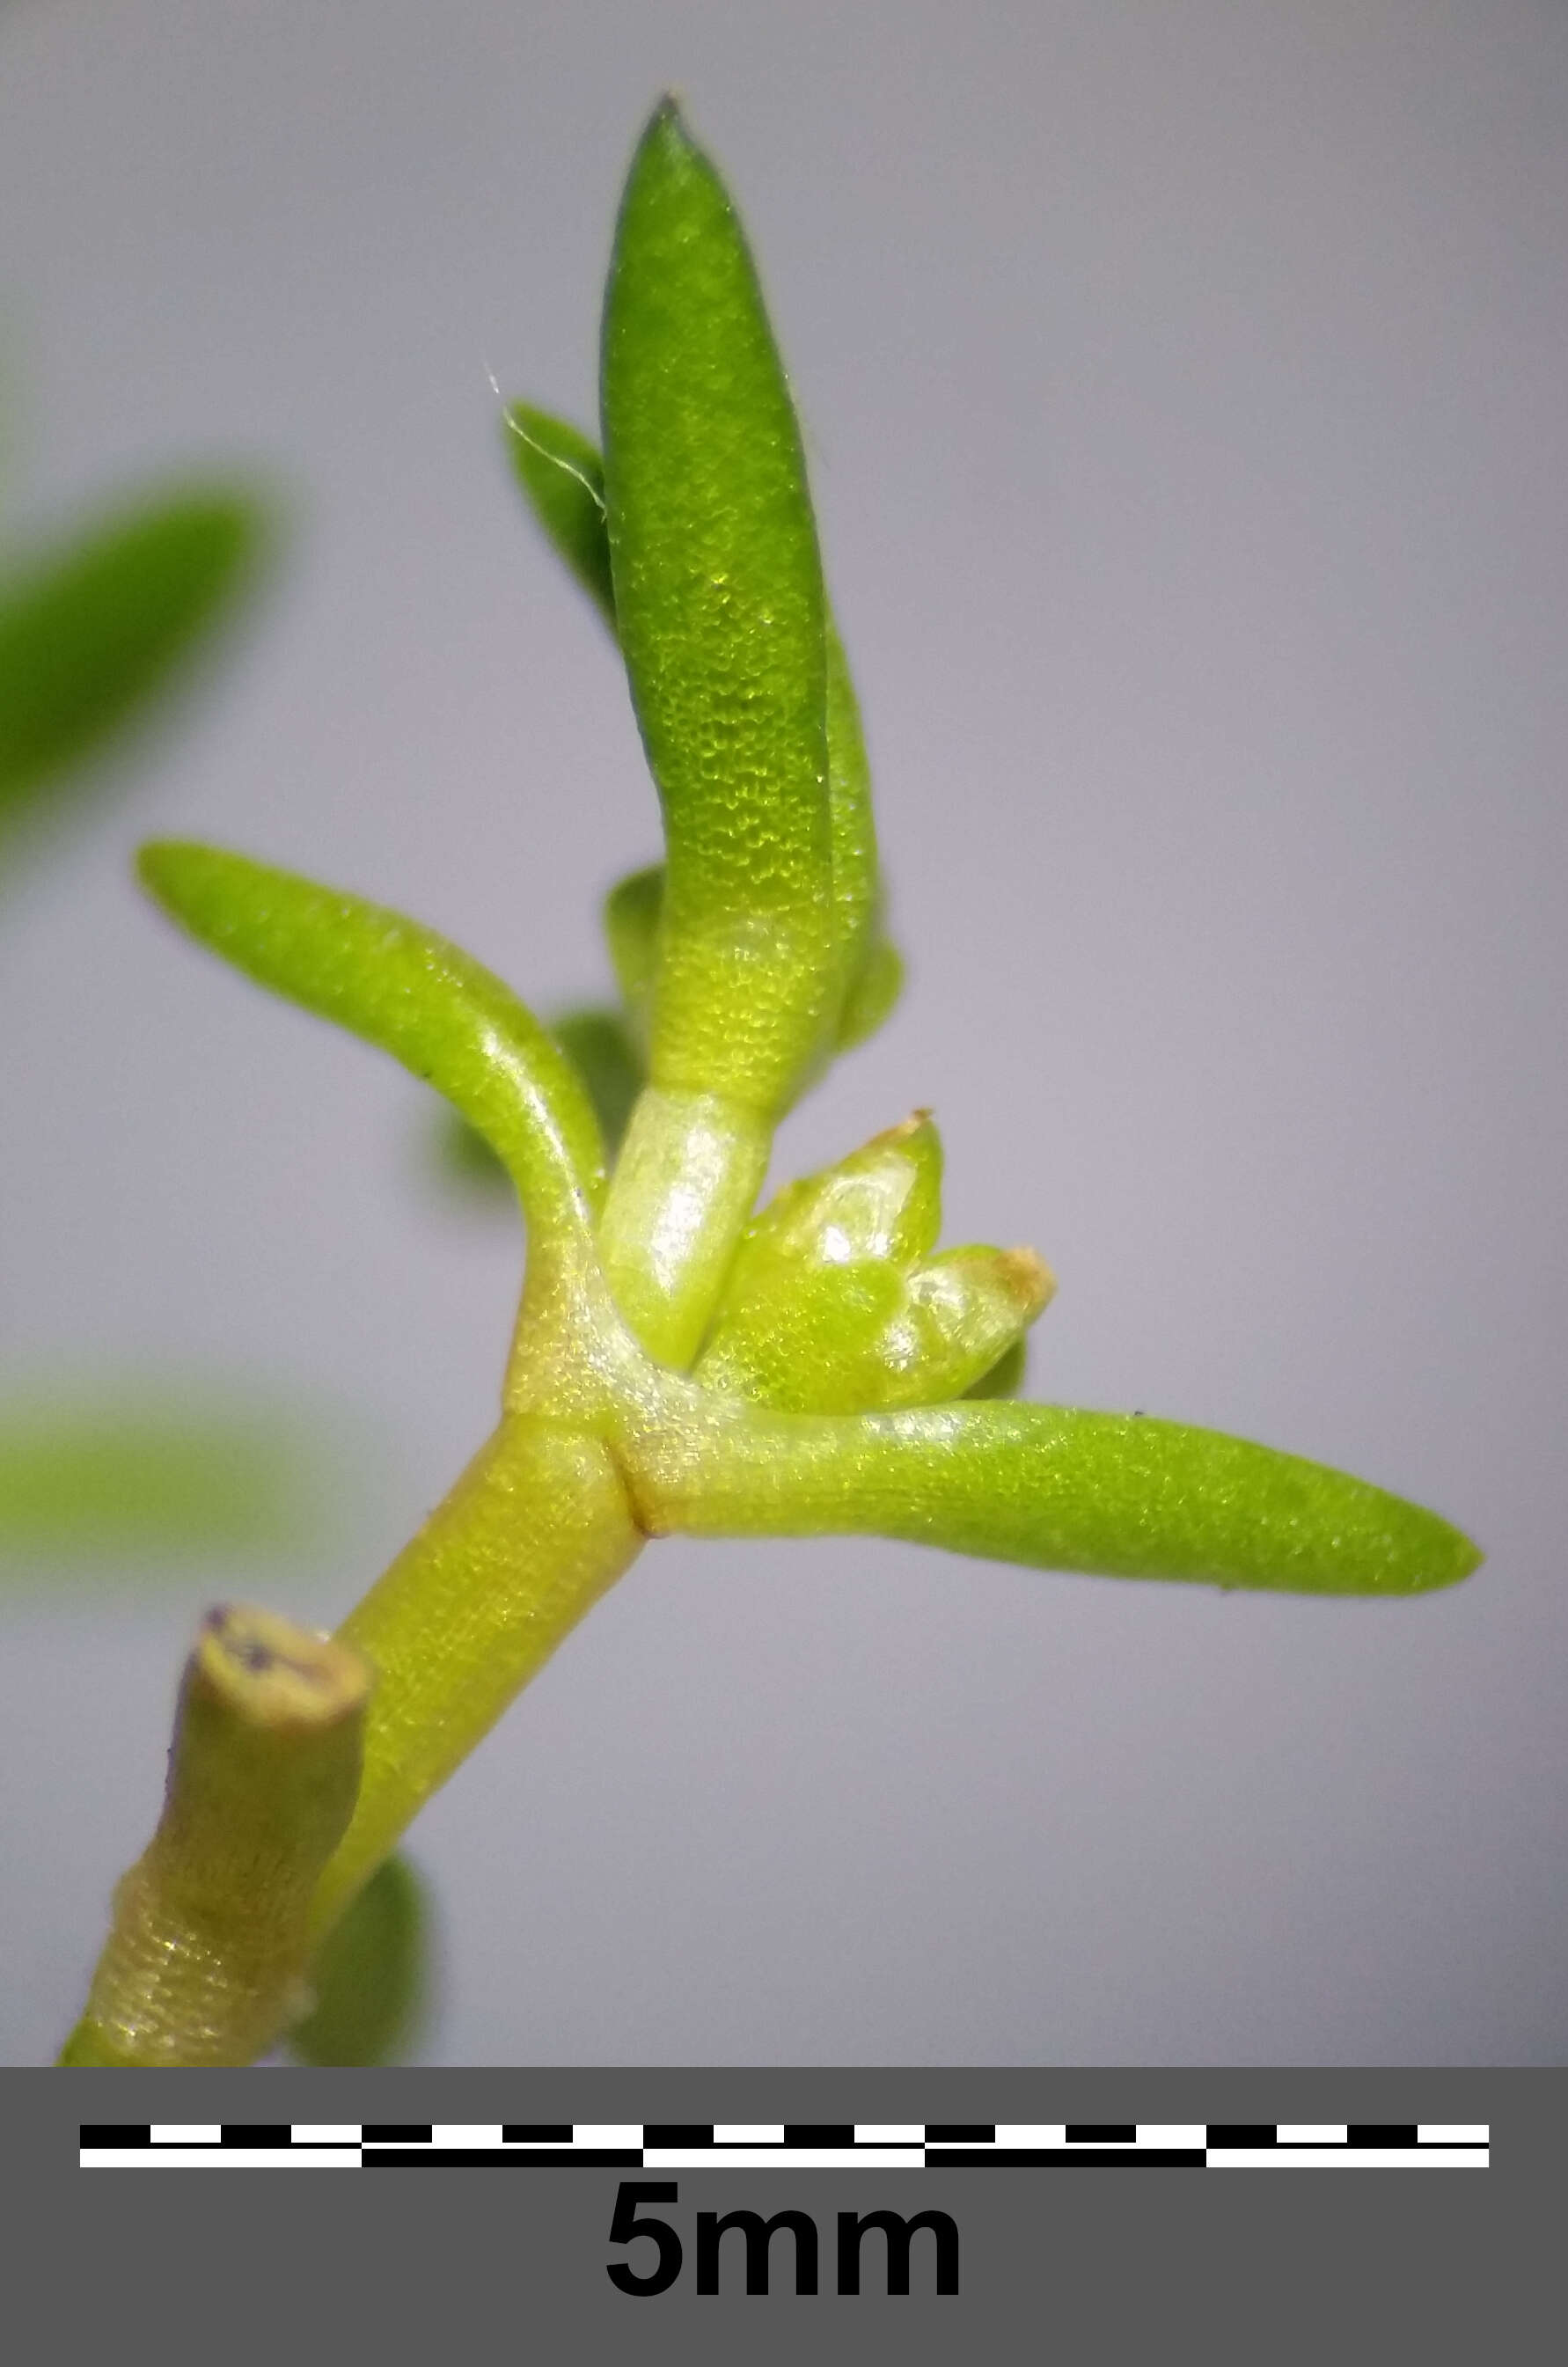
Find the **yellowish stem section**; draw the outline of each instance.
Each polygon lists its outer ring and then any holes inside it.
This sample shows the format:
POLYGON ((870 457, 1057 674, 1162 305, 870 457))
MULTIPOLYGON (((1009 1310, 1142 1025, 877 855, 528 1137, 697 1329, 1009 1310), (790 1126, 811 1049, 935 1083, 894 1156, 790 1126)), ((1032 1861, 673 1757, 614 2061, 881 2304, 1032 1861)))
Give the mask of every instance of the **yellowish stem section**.
POLYGON ((312 1914, 312 1933, 319 1939, 388 1853, 423 1805, 481 1740, 566 1634, 632 1561, 644 1542, 611 1455, 602 1441, 527 1415, 508 1415, 437 1511, 346 1621, 337 1638, 368 1659, 378 1678, 366 1732, 363 1778, 353 1822, 323 1876, 312 1914))
POLYGON ((266 2048, 296 2005, 308 1957, 310 1904, 317 1879, 349 1820, 358 1784, 369 1670, 356 1651, 260 1611, 228 1608, 210 1614, 187 1664, 180 1693, 164 1809, 153 1840, 117 1889, 112 1931, 96 1973, 84 2018, 60 2058, 72 2066, 216 2066, 246 2064, 266 2048))
POLYGON ((723 1286, 733 1257, 767 1171, 772 1128, 761 1116, 720 1095, 650 1087, 642 1094, 631 1116, 597 1236, 602 1264, 621 1311, 649 1353, 664 1365, 685 1371, 698 1353, 723 1286))

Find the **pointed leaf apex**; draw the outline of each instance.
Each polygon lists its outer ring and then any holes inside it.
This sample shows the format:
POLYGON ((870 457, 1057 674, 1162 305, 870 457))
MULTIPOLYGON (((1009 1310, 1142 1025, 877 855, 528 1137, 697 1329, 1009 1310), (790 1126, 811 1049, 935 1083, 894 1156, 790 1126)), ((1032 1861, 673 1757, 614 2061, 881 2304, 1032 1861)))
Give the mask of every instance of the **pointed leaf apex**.
POLYGON ((680 96, 673 90, 661 94, 651 113, 642 137, 644 143, 659 136, 687 150, 696 147, 686 122, 680 96))
POLYGON ((652 110, 634 151, 631 171, 633 180, 649 169, 677 175, 695 166, 712 168, 691 134, 677 96, 666 93, 652 110))

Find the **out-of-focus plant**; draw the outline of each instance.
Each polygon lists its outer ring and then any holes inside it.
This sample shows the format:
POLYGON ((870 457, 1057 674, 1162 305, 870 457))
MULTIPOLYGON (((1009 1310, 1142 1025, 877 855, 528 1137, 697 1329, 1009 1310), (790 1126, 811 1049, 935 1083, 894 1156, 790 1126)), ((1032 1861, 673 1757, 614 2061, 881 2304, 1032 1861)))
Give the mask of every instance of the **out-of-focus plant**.
POLYGON ((54 818, 63 806, 105 785, 101 758, 122 752, 131 730, 145 723, 211 651, 215 630, 231 621, 256 580, 265 544, 263 512, 255 498, 235 489, 186 485, 117 509, 68 539, 57 540, 0 573, 0 853, 10 847, 22 825, 54 818))
MULTIPOLYGON (((258 583, 270 538, 266 509, 255 495, 238 486, 186 482, 123 503, 0 565, 0 878, 87 816, 120 775, 116 762, 205 672, 258 583)), ((0 1376, 0 1561, 11 1582, 73 1564, 130 1572, 297 1546, 312 1526, 312 1458, 302 1429, 269 1409, 143 1381, 51 1380, 12 1371, 0 1376)))
MULTIPOLYGON (((277 529, 268 505, 242 485, 186 481, 101 510, 73 534, 52 538, 0 569, 0 878, 89 819, 123 774, 123 760, 210 671, 263 581, 277 529)), ((140 1585, 229 1562, 295 1557, 319 1541, 325 1482, 322 1445, 303 1416, 237 1383, 115 1378, 3 1374, 0 1387, 0 1570, 13 1588, 70 1569, 140 1585)), ((401 1861, 389 1861, 317 1976, 318 2012, 295 2035, 308 2060, 370 2061, 408 2044, 428 1987, 426 1938, 431 1916, 415 1874, 401 1861), (368 1946, 376 1955, 375 1980, 358 1978, 368 1946)))
MULTIPOLYGON (((55 536, 0 567, 0 879, 87 820, 123 775, 123 760, 209 674, 263 581, 277 532, 270 506, 242 485, 185 481, 100 510, 73 534, 55 536)), ((303 1417, 239 1384, 78 1376, 69 1383, 9 1373, 0 1376, 0 1567, 12 1586, 70 1569, 141 1584, 228 1561, 293 1557, 318 1541, 325 1484, 322 1447, 303 1417)), ((304 2060, 375 2061, 408 2044, 427 1990, 428 1907, 413 1870, 391 1859, 368 1888, 317 1971, 314 2015, 292 2034, 304 2060)))
POLYGON ((594 1091, 562 1043, 473 959, 413 920, 237 855, 184 843, 146 848, 142 880, 180 926, 256 980, 367 1038, 439 1089, 511 1176, 528 1227, 528 1263, 497 1429, 330 1645, 284 1631, 203 1633, 185 1682, 162 1823, 129 1881, 65 2062, 112 2066, 245 2062, 278 2034, 314 1979, 370 1997, 380 1914, 395 1959, 408 1921, 370 1886, 403 1832, 566 1634, 654 1537, 876 1534, 1035 1567, 1328 1595, 1403 1597, 1460 1580, 1480 1557, 1444 1520, 1364 1482, 1251 1443, 1145 1417, 1006 1401, 1023 1337, 1053 1287, 1033 1251, 939 1244, 941 1147, 922 1112, 753 1213, 778 1119, 840 1053, 872 1032, 897 995, 855 695, 826 597, 797 422, 742 230, 722 182, 666 101, 637 148, 619 212, 602 323, 602 457, 578 431, 521 404, 507 414, 520 478, 536 515, 617 637, 663 811, 666 860, 612 890, 605 920, 622 1003, 597 1025, 636 1095, 612 1162, 594 1091))
POLYGON ((76 1376, 69 1384, 13 1380, 0 1407, 0 1564, 16 1585, 30 1571, 88 1569, 140 1583, 199 1570, 209 1574, 213 1558, 293 1556, 311 1540, 317 1523, 320 1451, 301 1418, 259 1401, 242 1384, 208 1383, 199 1402, 191 1385, 76 1376))

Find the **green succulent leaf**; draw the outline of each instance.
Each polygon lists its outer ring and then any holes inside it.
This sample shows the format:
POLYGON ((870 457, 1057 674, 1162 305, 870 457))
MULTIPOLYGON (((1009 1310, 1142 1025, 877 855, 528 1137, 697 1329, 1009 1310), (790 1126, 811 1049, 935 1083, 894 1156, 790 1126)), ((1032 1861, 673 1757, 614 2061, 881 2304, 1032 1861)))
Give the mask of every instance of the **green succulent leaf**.
POLYGON ((518 401, 508 405, 503 416, 508 451, 517 480, 543 532, 578 583, 593 600, 613 633, 617 625, 605 507, 603 466, 596 446, 568 423, 518 401))
POLYGON ((312 1963, 309 1980, 315 2002, 307 2017, 291 2027, 287 2039, 288 2051, 303 2063, 320 2067, 363 2067, 398 2062, 410 2053, 429 2000, 431 1915, 424 1886, 403 1856, 394 1855, 384 1862, 353 1900, 322 1944, 312 1963))
POLYGON ((0 829, 98 753, 177 681, 253 575, 263 540, 262 515, 254 501, 231 492, 193 490, 119 514, 62 549, 51 551, 0 583, 0 829))
POLYGON ((438 1090, 486 1139, 512 1173, 529 1225, 544 1230, 584 1230, 603 1195, 604 1147, 589 1096, 570 1059, 545 1028, 493 974, 440 936, 394 912, 232 853, 189 843, 162 842, 144 847, 139 859, 140 877, 152 894, 188 933, 255 980, 379 1047, 438 1090))
POLYGON ((825 613, 820 561, 798 425, 744 236, 721 180, 667 100, 652 118, 632 163, 619 214, 604 313, 602 390, 606 497, 617 617, 638 720, 663 805, 668 858, 653 1042, 653 1082, 667 1091, 718 1094, 768 1117, 785 1106, 821 1047, 836 986, 832 833, 827 784, 825 613))
POLYGON ((709 1535, 878 1535, 1044 1569, 1212 1582, 1222 1587, 1324 1594, 1406 1595, 1449 1585, 1469 1574, 1482 1558, 1472 1542, 1432 1512, 1331 1468, 1233 1437, 1159 1420, 1044 1405, 971 1404, 860 1417, 752 1415, 699 1432, 673 1429, 631 1444, 628 1464, 644 1526, 709 1535))
MULTIPOLYGON (((858 704, 841 640, 830 614, 824 619, 824 714, 833 878, 837 936, 838 1006, 832 1049, 842 1052, 868 1039, 890 1014, 903 984, 903 963, 882 932, 881 884, 869 775, 858 704)), ((506 414, 516 470, 543 529, 579 582, 594 598, 613 635, 617 629, 602 460, 597 448, 572 426, 526 404, 513 403, 506 414)), ((608 914, 612 948, 630 1009, 644 1032, 657 962, 656 925, 665 874, 662 865, 633 875, 612 893, 608 914), (626 925, 640 932, 629 948, 635 959, 634 980, 629 985, 616 942, 622 913, 616 900, 630 891, 626 925)))
MULTIPOLYGON (((646 1071, 623 1014, 609 1008, 591 1007, 561 1014, 549 1023, 550 1032, 575 1069, 596 1113, 608 1153, 613 1158, 646 1071)), ((440 1111, 436 1148, 443 1172, 452 1184, 489 1199, 515 1197, 510 1173, 484 1137, 449 1107, 440 1111)))
POLYGON ((837 909, 840 959, 846 986, 862 968, 875 919, 879 885, 878 852, 870 793, 870 776, 858 703, 840 636, 830 616, 824 619, 824 684, 835 901, 837 909))
POLYGON ((883 935, 874 934, 858 974, 850 983, 838 1025, 835 1048, 844 1052, 867 1041, 881 1028, 899 1002, 905 978, 905 964, 896 946, 883 935))
POLYGON ((840 980, 834 1029, 834 1049, 842 1052, 868 1039, 890 1014, 903 984, 903 964, 883 932, 881 883, 869 767, 858 703, 841 640, 830 614, 826 623, 825 653, 826 718, 835 900, 837 912, 840 980))

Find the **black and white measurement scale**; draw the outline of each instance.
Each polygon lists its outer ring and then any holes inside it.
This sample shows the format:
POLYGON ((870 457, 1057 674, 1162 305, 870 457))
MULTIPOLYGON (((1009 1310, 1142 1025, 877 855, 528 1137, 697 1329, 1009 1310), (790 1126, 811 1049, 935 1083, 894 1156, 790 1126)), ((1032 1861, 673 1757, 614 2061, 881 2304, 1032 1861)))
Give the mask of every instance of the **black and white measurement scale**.
POLYGON ((83 2168, 336 2168, 689 2170, 1156 2169, 1486 2168, 1490 2162, 1489 2126, 1441 2124, 82 2124, 79 2159, 83 2168))

